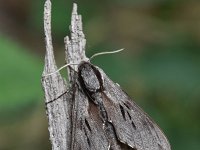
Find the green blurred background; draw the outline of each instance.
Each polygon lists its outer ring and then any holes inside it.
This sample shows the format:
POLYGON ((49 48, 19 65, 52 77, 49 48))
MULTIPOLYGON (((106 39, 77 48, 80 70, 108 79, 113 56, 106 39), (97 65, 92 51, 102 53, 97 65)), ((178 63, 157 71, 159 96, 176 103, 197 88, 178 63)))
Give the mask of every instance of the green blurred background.
MULTIPOLYGON (((124 48, 126 50, 118 54, 99 56, 94 59, 93 63, 104 69, 113 81, 119 83, 124 90, 157 122, 166 134, 174 150, 200 150, 200 144, 200 62, 200 1, 196 0, 107 0, 77 0, 78 6, 78 11, 82 14, 84 29, 87 41, 87 50, 86 52, 88 57, 97 52, 108 51, 124 48)), ((0 0, 0 63, 1 67, 0 72, 0 149, 5 150, 44 150, 51 149, 48 134, 46 114, 45 115, 44 95, 41 86, 40 80, 43 68, 45 51, 43 27, 43 8, 44 0, 0 0)), ((58 66, 64 65, 64 47, 63 40, 64 36, 69 35, 69 29, 72 5, 72 1, 66 0, 53 0, 53 15, 52 19, 54 48, 58 66)))

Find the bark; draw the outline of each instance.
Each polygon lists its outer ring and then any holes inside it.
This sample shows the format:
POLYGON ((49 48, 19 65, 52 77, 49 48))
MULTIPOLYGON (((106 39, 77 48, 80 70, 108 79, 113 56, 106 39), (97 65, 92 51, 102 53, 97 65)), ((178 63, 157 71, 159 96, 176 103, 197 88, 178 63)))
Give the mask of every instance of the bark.
MULTIPOLYGON (((46 112, 48 119, 49 126, 48 128, 50 136, 50 140, 52 145, 52 150, 65 150, 70 149, 71 143, 71 123, 72 100, 69 88, 68 89, 69 85, 61 75, 59 72, 55 73, 57 69, 56 62, 55 63, 53 48, 51 32, 51 0, 46 0, 44 7, 44 28, 45 34, 46 50, 45 63, 43 72, 42 76, 42 84, 45 95, 46 112), (45 76, 50 73, 54 73, 49 76, 45 76)), ((79 63, 85 56, 85 45, 86 41, 84 35, 82 31, 82 27, 81 16, 77 14, 77 6, 75 3, 73 6, 71 26, 71 41, 68 35, 65 39, 66 55, 66 59, 67 63, 79 63)), ((74 71, 77 67, 72 65, 73 70, 68 70, 69 76, 69 82, 72 79, 74 71)))

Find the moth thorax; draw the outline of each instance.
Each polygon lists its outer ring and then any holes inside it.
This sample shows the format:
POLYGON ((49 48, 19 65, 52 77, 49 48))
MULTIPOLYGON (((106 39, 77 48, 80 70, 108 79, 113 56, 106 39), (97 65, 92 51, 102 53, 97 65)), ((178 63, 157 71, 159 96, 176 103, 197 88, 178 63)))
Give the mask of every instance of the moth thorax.
POLYGON ((94 92, 100 89, 100 83, 96 74, 94 70, 89 64, 86 64, 82 67, 81 72, 81 77, 84 85, 86 89, 90 92, 94 92))

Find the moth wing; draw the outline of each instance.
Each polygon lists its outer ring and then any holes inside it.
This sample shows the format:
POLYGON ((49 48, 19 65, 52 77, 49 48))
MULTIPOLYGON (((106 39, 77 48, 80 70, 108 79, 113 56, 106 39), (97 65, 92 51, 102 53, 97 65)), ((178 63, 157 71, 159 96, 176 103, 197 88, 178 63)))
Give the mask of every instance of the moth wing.
POLYGON ((74 88, 73 96, 73 100, 72 121, 72 142, 71 149, 74 150, 107 150, 109 147, 109 143, 107 138, 103 129, 102 123, 100 117, 99 119, 98 110, 96 106, 93 106, 92 102, 89 105, 89 101, 87 97, 84 93, 79 87, 78 85, 74 88))
POLYGON ((131 99, 118 85, 108 78, 106 74, 102 71, 101 72, 104 83, 103 101, 108 117, 109 120, 113 125, 115 129, 116 135, 119 141, 130 146, 130 147, 134 148, 138 150, 171 150, 170 145, 167 139, 164 134, 155 122, 131 99))

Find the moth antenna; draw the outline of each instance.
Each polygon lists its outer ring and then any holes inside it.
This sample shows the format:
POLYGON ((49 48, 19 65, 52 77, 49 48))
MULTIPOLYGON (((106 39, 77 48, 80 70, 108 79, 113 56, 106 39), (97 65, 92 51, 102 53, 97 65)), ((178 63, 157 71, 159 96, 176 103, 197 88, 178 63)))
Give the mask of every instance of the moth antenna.
POLYGON ((97 56, 107 54, 111 54, 120 52, 124 50, 124 48, 117 50, 114 51, 104 52, 97 53, 91 56, 90 59, 90 60, 97 56))
POLYGON ((71 63, 67 64, 59 68, 59 69, 54 72, 53 72, 42 76, 45 77, 46 77, 56 73, 63 69, 63 68, 68 67, 71 65, 79 65, 76 63, 71 63))

